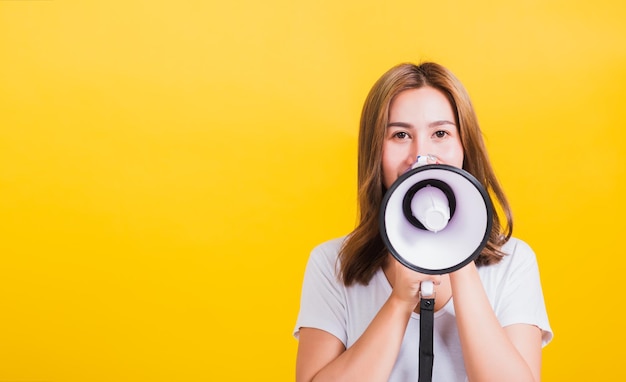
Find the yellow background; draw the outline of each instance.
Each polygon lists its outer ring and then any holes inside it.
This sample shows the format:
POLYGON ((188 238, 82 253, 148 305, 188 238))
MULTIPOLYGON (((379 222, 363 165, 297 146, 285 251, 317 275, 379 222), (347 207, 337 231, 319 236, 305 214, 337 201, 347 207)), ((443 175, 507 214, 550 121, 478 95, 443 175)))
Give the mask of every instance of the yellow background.
POLYGON ((296 342, 291 335, 299 304, 300 285, 306 260, 314 244, 347 233, 355 223, 356 141, 359 112, 369 87, 385 70, 402 61, 436 60, 452 69, 468 88, 478 113, 494 165, 515 210, 515 235, 529 242, 537 254, 555 340, 544 351, 543 380, 626 380, 622 351, 626 338, 621 311, 624 304, 624 196, 626 192, 626 109, 623 105, 626 81, 626 7, 622 1, 484 1, 241 1, 37 1, 1 0, 0 9, 0 381, 293 381, 296 342))

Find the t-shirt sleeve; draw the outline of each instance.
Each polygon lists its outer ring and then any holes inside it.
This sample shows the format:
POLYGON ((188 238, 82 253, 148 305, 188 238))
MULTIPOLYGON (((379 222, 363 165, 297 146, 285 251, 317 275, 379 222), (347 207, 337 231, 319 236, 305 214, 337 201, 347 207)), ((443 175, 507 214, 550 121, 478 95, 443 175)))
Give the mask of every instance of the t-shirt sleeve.
POLYGON ((298 338, 300 328, 305 327, 320 329, 333 335, 346 344, 347 340, 346 325, 345 288, 338 279, 337 272, 337 261, 338 243, 327 244, 316 247, 312 252, 307 263, 303 280, 299 313, 293 335, 298 338))
POLYGON ((498 298, 494 306, 495 312, 502 326, 506 326, 520 323, 538 326, 542 331, 542 342, 543 346, 547 345, 553 337, 553 333, 549 323, 540 278, 537 260, 534 252, 525 242, 518 240, 509 255, 509 263, 506 271, 507 277, 503 280, 498 298))

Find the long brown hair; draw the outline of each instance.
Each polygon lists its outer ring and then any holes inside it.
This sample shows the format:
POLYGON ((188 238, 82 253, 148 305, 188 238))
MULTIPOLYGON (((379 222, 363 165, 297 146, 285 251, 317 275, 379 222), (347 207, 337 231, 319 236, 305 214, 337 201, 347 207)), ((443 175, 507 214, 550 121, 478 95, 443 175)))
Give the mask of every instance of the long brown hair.
POLYGON ((383 264, 388 252, 382 240, 379 229, 379 212, 386 188, 383 184, 382 167, 382 154, 383 142, 388 122, 390 103, 399 93, 405 90, 429 86, 439 90, 446 95, 456 115, 456 120, 464 153, 463 169, 472 174, 488 191, 491 198, 495 197, 506 218, 506 225, 502 226, 500 217, 496 207, 493 214, 492 227, 487 244, 475 262, 479 265, 487 265, 499 262, 503 255, 499 248, 511 238, 513 224, 511 210, 503 191, 497 180, 489 160, 475 112, 465 89, 458 79, 446 68, 436 63, 427 62, 419 65, 408 63, 397 65, 388 71, 374 84, 365 101, 361 116, 358 146, 358 200, 359 214, 357 226, 344 242, 339 255, 341 266, 340 275, 346 287, 355 283, 367 285, 375 273, 383 264))

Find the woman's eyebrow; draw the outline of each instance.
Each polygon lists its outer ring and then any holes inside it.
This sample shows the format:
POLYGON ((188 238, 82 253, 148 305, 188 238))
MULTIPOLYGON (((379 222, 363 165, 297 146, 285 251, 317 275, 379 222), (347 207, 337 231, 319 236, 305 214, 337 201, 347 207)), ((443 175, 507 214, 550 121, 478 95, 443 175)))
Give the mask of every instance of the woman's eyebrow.
POLYGON ((456 123, 446 120, 440 120, 438 121, 430 122, 428 126, 432 128, 432 127, 436 127, 444 125, 451 125, 456 126, 456 123))
MULTIPOLYGON (((446 120, 437 120, 439 121, 434 121, 428 124, 428 127, 431 128, 437 127, 445 125, 451 125, 456 126, 456 123, 446 120)), ((410 128, 415 127, 411 124, 406 122, 391 122, 389 123, 388 123, 387 127, 395 127, 410 128)))
POLYGON ((405 122, 392 122, 388 123, 387 127, 397 127, 410 128, 414 127, 410 124, 405 122))

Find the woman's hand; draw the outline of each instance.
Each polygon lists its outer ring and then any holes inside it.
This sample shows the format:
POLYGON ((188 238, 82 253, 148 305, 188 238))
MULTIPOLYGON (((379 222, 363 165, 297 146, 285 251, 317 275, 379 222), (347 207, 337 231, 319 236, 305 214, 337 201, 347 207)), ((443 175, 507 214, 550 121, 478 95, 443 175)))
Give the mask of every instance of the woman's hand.
POLYGON ((402 264, 390 255, 385 268, 385 273, 393 289, 390 299, 391 298, 403 304, 409 309, 413 311, 419 303, 420 297, 420 291, 421 283, 425 281, 432 281, 435 286, 441 284, 442 275, 430 275, 419 273, 408 268, 402 264))

